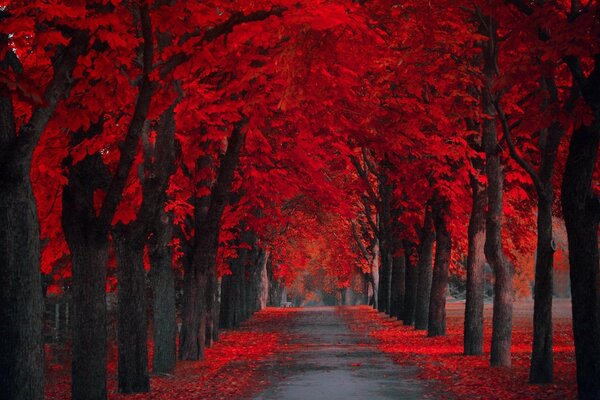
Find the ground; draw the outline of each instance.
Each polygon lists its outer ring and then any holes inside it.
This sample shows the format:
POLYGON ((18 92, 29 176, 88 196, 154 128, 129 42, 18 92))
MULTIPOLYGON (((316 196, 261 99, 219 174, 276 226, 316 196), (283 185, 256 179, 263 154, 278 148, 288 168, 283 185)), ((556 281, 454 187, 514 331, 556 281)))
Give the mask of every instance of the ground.
MULTIPOLYGON (((462 357, 462 327, 464 303, 448 303, 448 336, 441 338, 427 338, 424 332, 419 332, 367 307, 326 307, 283 309, 269 308, 258 313, 239 330, 224 332, 218 344, 208 351, 204 361, 179 363, 173 376, 152 376, 150 393, 130 396, 116 394, 114 355, 109 364, 109 389, 111 399, 252 399, 259 400, 332 399, 490 399, 575 399, 575 374, 570 317, 570 303, 563 301, 555 303, 555 353, 556 383, 552 385, 527 385, 527 375, 531 342, 531 302, 515 305, 515 326, 513 338, 513 368, 490 368, 487 354, 480 357, 462 357)), ((47 348, 48 360, 46 399, 69 399, 68 362, 51 352, 54 348, 47 348)), ((486 304, 486 350, 489 351, 491 311, 486 304)))

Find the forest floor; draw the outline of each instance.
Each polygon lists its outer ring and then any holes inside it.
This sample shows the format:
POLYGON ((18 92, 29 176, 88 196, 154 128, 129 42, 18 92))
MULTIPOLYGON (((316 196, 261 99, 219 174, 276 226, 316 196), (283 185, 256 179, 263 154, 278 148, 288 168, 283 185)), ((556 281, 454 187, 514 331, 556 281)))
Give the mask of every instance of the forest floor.
POLYGON ((524 400, 528 399, 563 400, 576 399, 576 389, 575 360, 572 329, 570 300, 555 300, 553 308, 554 350, 554 383, 545 385, 529 385, 528 380, 532 335, 533 301, 515 303, 513 319, 512 368, 490 368, 489 363, 489 355, 491 336, 492 304, 485 304, 485 354, 481 356, 462 356, 463 340, 464 302, 452 302, 447 304, 447 333, 446 337, 428 338, 425 331, 415 331, 413 327, 404 326, 401 322, 366 307, 358 307, 340 308, 340 312, 353 331, 370 335, 378 340, 377 348, 388 354, 399 364, 419 367, 422 372, 418 375, 427 384, 445 388, 446 393, 439 393, 437 398, 502 400, 524 400))
MULTIPOLYGON (((108 391, 110 400, 140 399, 221 400, 248 399, 269 385, 268 377, 262 367, 267 359, 275 358, 279 353, 293 351, 293 340, 288 328, 294 310, 272 308, 257 313, 238 330, 222 331, 218 343, 206 351, 205 360, 178 362, 175 372, 171 375, 151 375, 150 385, 151 389, 149 393, 130 395, 118 395, 116 384, 117 367, 116 344, 113 336, 109 343, 108 362, 108 391)), ((69 343, 58 345, 46 345, 46 381, 45 400, 66 400, 71 398, 69 343)), ((149 343, 149 359, 152 360, 152 343, 149 343)))
MULTIPOLYGON (((415 330, 366 306, 266 309, 256 314, 238 330, 223 332, 218 343, 207 351, 205 360, 197 362, 179 362, 175 374, 168 376, 151 376, 151 393, 124 396, 116 393, 116 358, 114 346, 110 346, 108 372, 109 399, 113 400, 134 399, 253 399, 257 400, 334 399, 512 399, 574 399, 576 388, 569 301, 558 301, 554 308, 555 385, 528 385, 527 380, 531 343, 531 325, 532 303, 515 303, 512 368, 489 368, 489 339, 491 335, 491 308, 486 304, 486 355, 473 357, 462 356, 462 331, 464 302, 447 303, 447 337, 427 338, 425 332, 415 330)), ((70 367, 66 347, 48 346, 46 350, 47 367, 46 399, 70 399, 70 367)))

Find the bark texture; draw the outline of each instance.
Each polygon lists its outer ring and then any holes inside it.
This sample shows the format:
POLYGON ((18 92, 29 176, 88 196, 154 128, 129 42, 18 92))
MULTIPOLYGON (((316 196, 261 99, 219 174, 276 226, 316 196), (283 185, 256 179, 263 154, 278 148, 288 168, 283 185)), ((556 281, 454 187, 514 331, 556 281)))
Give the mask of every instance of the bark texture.
MULTIPOLYGON (((484 251, 487 198, 485 187, 476 176, 471 176, 470 181, 472 193, 472 208, 469 222, 468 233, 467 280, 464 328, 464 355, 479 355, 483 354, 484 318, 484 309, 485 265, 486 261, 484 251)), ((475 169, 483 173, 483 160, 476 160, 472 162, 475 169)))
POLYGON ((186 278, 184 309, 182 317, 182 328, 180 336, 180 359, 189 360, 196 360, 202 358, 207 335, 212 338, 216 335, 215 331, 219 325, 215 324, 216 310, 218 310, 216 272, 216 260, 221 219, 225 207, 228 202, 234 173, 238 164, 240 151, 245 138, 245 133, 241 131, 248 121, 244 119, 235 124, 228 142, 227 150, 221 160, 216 181, 212 189, 208 205, 197 202, 196 209, 208 206, 206 210, 196 210, 195 230, 196 234, 191 255, 192 256, 186 278))
POLYGON ((151 267, 150 275, 153 295, 153 335, 154 341, 153 364, 153 373, 158 374, 169 374, 174 371, 176 364, 176 342, 177 332, 175 290, 175 277, 172 264, 172 250, 169 245, 173 234, 173 227, 169 216, 163 212, 161 217, 155 225, 149 243, 149 255, 151 267))
POLYGON ((448 290, 448 275, 451 252, 451 239, 446 222, 449 204, 442 200, 442 204, 436 206, 434 221, 436 236, 436 250, 432 281, 429 309, 428 337, 443 336, 446 334, 446 298, 448 290))
POLYGON ((418 272, 417 295, 416 299, 415 322, 415 328, 418 330, 426 330, 428 326, 430 297, 432 281, 432 276, 433 246, 435 239, 435 233, 433 223, 433 218, 431 208, 428 204, 425 213, 425 218, 423 226, 420 233, 419 258, 417 268, 418 272))
POLYGON ((413 244, 405 241, 404 245, 405 253, 406 277, 406 291, 404 307, 404 317, 403 319, 404 325, 414 325, 415 319, 415 313, 418 278, 418 273, 417 266, 411 262, 411 255, 413 251, 413 244))
MULTIPOLYGON (((84 53, 89 39, 87 33, 74 31, 67 46, 59 46, 52 61, 52 78, 46 88, 43 97, 45 101, 42 105, 34 108, 30 118, 17 128, 13 105, 13 96, 6 83, 0 83, 0 281, 3 289, 0 295, 0 315, 2 319, 0 351, 0 398, 19 400, 39 400, 43 398, 43 369, 42 311, 43 303, 40 270, 40 238, 38 217, 30 179, 31 161, 38 142, 58 104, 69 91, 74 81, 70 78, 80 55, 84 53)), ((8 75, 8 69, 12 68, 18 81, 21 75, 23 67, 10 49, 6 48, 9 41, 8 35, 0 34, 0 50, 6 50, 0 60, 0 73, 8 75)))
POLYGON ((496 22, 491 19, 488 33, 489 40, 483 43, 485 85, 482 91, 482 110, 486 117, 482 121, 483 144, 486 156, 486 174, 488 181, 487 193, 488 201, 488 209, 486 217, 486 239, 484 248, 486 257, 495 274, 491 359, 491 366, 511 366, 511 358, 512 324, 513 300, 513 268, 506 258, 502 248, 503 185, 504 179, 499 150, 496 123, 497 116, 492 91, 495 80, 498 45, 498 39, 496 29, 496 22))
POLYGON ((148 354, 147 347, 147 326, 145 292, 145 272, 143 262, 144 242, 132 241, 130 236, 116 231, 113 235, 113 242, 117 261, 118 291, 118 348, 119 352, 118 363, 118 388, 121 393, 137 393, 149 391, 148 354))

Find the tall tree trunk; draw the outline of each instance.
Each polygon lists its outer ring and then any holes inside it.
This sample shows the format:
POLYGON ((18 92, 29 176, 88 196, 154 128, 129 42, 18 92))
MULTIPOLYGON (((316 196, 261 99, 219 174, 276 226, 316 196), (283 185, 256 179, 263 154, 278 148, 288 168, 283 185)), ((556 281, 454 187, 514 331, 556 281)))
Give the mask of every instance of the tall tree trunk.
POLYGON ((184 277, 184 294, 181 329, 179 339, 179 360, 199 360, 204 357, 205 341, 205 325, 204 310, 205 276, 199 272, 193 270, 191 260, 187 260, 185 264, 184 277))
POLYGON ((228 141, 227 149, 221 160, 216 181, 211 191, 208 207, 205 211, 205 202, 196 202, 195 239, 188 278, 185 304, 180 337, 180 359, 195 360, 202 358, 206 335, 207 327, 210 323, 210 335, 214 338, 214 330, 217 326, 214 321, 216 316, 216 298, 217 294, 216 263, 222 214, 229 199, 234 173, 239 161, 239 157, 242 145, 245 139, 245 135, 242 131, 248 120, 244 119, 235 123, 228 141))
MULTIPOLYGON (((72 264, 73 337, 72 376, 72 399, 77 400, 83 399, 102 400, 107 398, 106 385, 106 357, 107 331, 105 285, 109 243, 108 230, 99 226, 94 206, 94 192, 99 188, 105 188, 111 179, 99 154, 95 154, 70 167, 69 182, 63 191, 62 226, 71 254, 72 264)), ((102 129, 100 124, 92 129, 102 129)))
POLYGON ((378 310, 384 312, 389 315, 391 314, 392 292, 393 247, 392 228, 392 202, 393 200, 392 195, 393 187, 388 181, 387 171, 388 167, 388 161, 384 162, 385 170, 379 173, 379 192, 380 196, 379 219, 379 227, 378 232, 381 261, 379 272, 380 277, 379 282, 378 310))
MULTIPOLYGON (((232 306, 234 303, 234 301, 233 271, 231 271, 232 273, 222 277, 221 286, 221 298, 220 307, 219 326, 223 329, 227 329, 233 326, 233 310, 232 306)), ((230 265, 230 270, 233 270, 232 266, 230 265)))
POLYGON ((117 262, 118 302, 118 345, 119 349, 118 366, 118 384, 120 393, 137 393, 149 391, 149 380, 147 342, 147 329, 145 291, 145 272, 143 262, 145 242, 136 240, 132 235, 128 234, 129 230, 123 230, 117 229, 113 234, 113 240, 117 262))
MULTIPOLYGON (((218 301, 219 293, 219 284, 216 273, 210 273, 207 279, 206 296, 206 347, 212 347, 218 336, 218 323, 219 299, 218 301)), ((215 254, 215 260, 216 258, 216 252, 215 254)))
POLYGON ((78 239, 68 234, 65 228, 65 234, 70 247, 73 269, 73 279, 72 294, 74 306, 73 319, 72 397, 75 400, 91 399, 96 400, 105 400, 107 396, 106 387, 106 347, 107 343, 105 283, 106 279, 106 264, 108 256, 108 238, 102 235, 88 237, 81 235, 78 239))
POLYGON ((149 241, 149 255, 151 267, 150 275, 153 295, 153 337, 154 341, 153 364, 153 374, 170 374, 175 370, 177 354, 176 344, 177 330, 175 292, 175 277, 172 264, 172 251, 170 244, 173 233, 173 227, 170 216, 163 212, 154 226, 153 234, 149 241))
POLYGON ((588 400, 600 398, 600 286, 598 240, 598 227, 600 216, 600 205, 599 200, 592 190, 593 171, 596 165, 600 134, 599 121, 595 120, 593 126, 582 126, 574 131, 571 139, 565 172, 562 184, 562 207, 568 236, 573 318, 573 327, 576 356, 578 393, 579 399, 588 400))
POLYGON ((419 255, 419 259, 417 267, 418 273, 417 294, 415 316, 415 328, 418 330, 426 330, 428 325, 429 306, 432 280, 432 272, 433 246, 435 239, 435 233, 433 227, 433 218, 430 205, 426 205, 426 210, 424 224, 420 234, 419 255))
POLYGON ((415 314, 417 290, 418 278, 418 273, 417 266, 412 264, 410 257, 413 251, 411 242, 405 241, 404 246, 405 252, 406 278, 406 290, 404 308, 404 316, 403 320, 404 324, 410 326, 415 324, 415 314))
POLYGON ((488 199, 488 210, 486 218, 486 240, 484 248, 486 257, 495 273, 494 294, 494 302, 491 355, 491 366, 511 366, 512 317, 513 307, 513 267, 506 258, 502 248, 503 186, 504 179, 499 150, 496 122, 497 117, 492 90, 495 82, 496 64, 498 49, 498 39, 496 29, 497 23, 490 19, 489 34, 489 40, 483 43, 485 84, 482 91, 482 110, 485 117, 482 122, 483 144, 486 156, 486 172, 488 183, 487 191, 488 199))
MULTIPOLYGON (((74 81, 71 77, 79 56, 85 52, 89 38, 86 32, 74 31, 68 45, 57 46, 56 53, 52 60, 52 78, 46 87, 42 104, 34 108, 29 120, 23 122, 18 131, 13 106, 13 90, 9 89, 7 80, 0 83, 0 282, 2 286, 0 297, 1 340, 0 351, 0 397, 17 400, 39 400, 43 398, 43 345, 42 332, 43 302, 40 272, 40 234, 38 217, 30 179, 31 163, 34 151, 59 102, 65 99, 74 81)), ((10 80, 11 75, 18 81, 21 76, 22 65, 9 46, 10 41, 8 33, 1 33, 0 38, 0 72, 10 80), (9 69, 13 69, 14 75, 9 73, 9 69)))
POLYGON ((449 204, 442 199, 443 204, 436 206, 434 221, 436 234, 436 250, 432 281, 429 309, 428 337, 443 336, 446 334, 446 299, 448 288, 448 275, 451 252, 451 239, 446 222, 449 204))
POLYGON ((23 166, 4 168, 0 174, 0 284, 2 288, 0 292, 0 338, 0 393, 0 398, 22 400, 36 399, 41 400, 43 396, 43 356, 42 325, 43 301, 39 258, 40 250, 39 227, 35 202, 29 178, 29 167, 23 166))
MULTIPOLYGON (((388 240, 382 236, 380 240, 380 259, 381 263, 379 269, 378 305, 378 311, 383 312, 389 315, 390 311, 391 295, 391 284, 392 262, 391 252, 389 248, 388 240)), ((381 234, 385 236, 385 233, 381 234)))
MULTIPOLYGON (((470 178, 472 193, 472 206, 468 229, 467 281, 464 327, 464 355, 483 355, 484 311, 485 265, 486 261, 484 251, 487 197, 484 185, 473 174, 470 178)), ((474 160, 473 165, 477 170, 483 172, 483 160, 474 160)))
POLYGON ((538 237, 536 257, 534 297, 534 329, 532 355, 530 371, 530 383, 547 383, 552 382, 553 378, 552 324, 553 266, 554 251, 552 247, 553 242, 552 231, 552 214, 553 196, 548 196, 542 192, 538 196, 538 205, 537 228, 538 237))
MULTIPOLYGON (((406 267, 404 254, 400 254, 404 250, 400 248, 394 250, 392 273, 392 280, 391 284, 392 288, 392 299, 391 316, 401 320, 404 318, 404 308, 406 285, 406 267)), ((400 242, 399 238, 394 240, 395 241, 400 242)))

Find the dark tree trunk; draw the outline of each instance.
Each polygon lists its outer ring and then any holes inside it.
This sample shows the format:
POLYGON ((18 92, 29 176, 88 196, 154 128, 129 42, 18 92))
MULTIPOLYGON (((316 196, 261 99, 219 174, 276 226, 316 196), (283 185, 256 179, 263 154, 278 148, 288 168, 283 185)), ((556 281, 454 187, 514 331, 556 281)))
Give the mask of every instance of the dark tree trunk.
MULTIPOLYGON (((0 283, 2 288, 0 296, 0 355, 0 397, 15 400, 39 400, 43 398, 43 345, 42 332, 43 302, 40 272, 40 232, 35 200, 31 187, 30 174, 32 157, 39 140, 54 112, 58 103, 65 98, 74 81, 71 77, 79 56, 85 52, 89 39, 86 32, 74 31, 68 46, 57 46, 52 68, 53 77, 46 87, 42 104, 34 108, 29 120, 23 121, 18 134, 13 105, 13 93, 4 79, 0 86, 0 283)), ((0 53, 4 54, 0 62, 0 73, 10 79, 9 69, 13 68, 15 80, 20 80, 22 65, 8 45, 10 39, 4 32, 0 37, 0 53)))
POLYGON ((406 286, 406 269, 405 258, 403 254, 398 254, 398 252, 402 252, 402 249, 395 249, 394 254, 392 258, 393 262, 392 273, 392 280, 391 284, 392 290, 391 313, 390 316, 395 317, 399 320, 404 319, 404 306, 406 286))
POLYGON ((538 197, 538 205, 537 228, 538 238, 535 271, 534 304, 534 331, 532 355, 530 371, 530 383, 548 383, 553 381, 552 322, 553 268, 554 251, 552 247, 553 240, 552 233, 552 213, 553 197, 540 193, 538 197))
POLYGON ((392 197, 393 187, 388 181, 387 172, 388 166, 388 162, 384 160, 385 171, 380 172, 379 177, 379 191, 380 195, 379 220, 379 227, 378 231, 380 251, 379 287, 378 304, 378 310, 384 312, 389 315, 391 314, 392 292, 393 247, 392 228, 392 197))
POLYGON ((182 315, 182 322, 179 340, 179 360, 199 360, 204 357, 205 341, 205 320, 204 316, 205 308, 205 275, 192 269, 191 260, 188 260, 185 267, 184 276, 184 297, 182 315))
POLYGON ((426 330, 428 325, 429 306, 432 280, 432 272, 433 246, 435 239, 435 233, 433 227, 433 217, 431 213, 431 207, 427 205, 426 210, 424 224, 420 234, 419 255, 419 259, 417 267, 418 273, 417 293, 415 315, 415 328, 418 330, 426 330))
MULTIPOLYGON (((378 311, 390 314, 391 292, 391 286, 392 258, 387 239, 382 237, 380 240, 380 258, 381 262, 379 270, 378 304, 377 306, 378 311)), ((381 234, 385 236, 385 233, 381 234)))
POLYGON ((446 222, 449 203, 444 203, 436 207, 434 220, 436 235, 436 250, 432 281, 429 312, 428 333, 428 337, 444 336, 446 332, 446 299, 448 288, 448 275, 451 252, 451 239, 446 222))
MULTIPOLYGON (((106 400, 106 347, 107 343, 106 324, 106 299, 105 295, 106 265, 108 257, 109 239, 107 229, 99 226, 94 207, 93 198, 95 190, 105 187, 111 179, 99 154, 86 158, 70 168, 69 184, 63 189, 63 203, 62 226, 72 257, 73 341, 72 376, 72 399, 77 400, 83 399, 106 400)), ((101 129, 101 123, 93 128, 101 129)))
POLYGON ((182 318, 182 328, 180 336, 180 358, 186 360, 196 360, 202 358, 207 335, 207 326, 210 326, 209 333, 210 337, 214 337, 214 330, 217 329, 218 321, 215 325, 217 288, 216 273, 216 262, 222 214, 229 199, 234 172, 238 165, 240 152, 246 134, 241 131, 247 122, 245 119, 235 124, 228 142, 227 150, 221 160, 216 181, 212 189, 207 209, 205 210, 205 203, 197 201, 195 215, 195 240, 193 248, 191 261, 187 275, 185 290, 184 312, 182 318))
POLYGON ((415 313, 418 278, 418 273, 417 266, 412 264, 410 257, 412 253, 412 244, 406 242, 404 243, 405 253, 406 277, 406 289, 403 319, 404 325, 414 325, 415 321, 415 313))
POLYGON ((145 284, 144 249, 149 235, 162 216, 167 220, 163 213, 169 179, 174 169, 175 151, 174 147, 175 125, 174 104, 162 114, 157 132, 155 146, 150 145, 146 132, 141 133, 144 152, 144 174, 140 177, 142 185, 142 201, 135 220, 126 224, 120 223, 113 229, 113 235, 117 264, 119 310, 118 314, 119 328, 118 386, 121 393, 140 393, 149 391, 148 353, 147 346, 147 326, 145 284))
MULTIPOLYGON (((218 312, 219 310, 218 295, 219 288, 216 273, 210 273, 207 278, 206 295, 206 334, 205 332, 206 347, 211 347, 218 336, 218 312)), ((216 252, 215 254, 215 262, 216 260, 216 252)))
POLYGON ((219 325, 221 329, 229 329, 233 327, 233 317, 234 313, 233 309, 234 299, 233 274, 233 269, 230 263, 230 269, 232 274, 223 276, 221 282, 221 297, 220 308, 219 325))
POLYGON ((491 355, 491 366, 511 366, 512 317, 513 307, 513 267, 505 257, 502 247, 503 185, 504 178, 499 150, 496 122, 497 115, 494 103, 493 95, 490 91, 495 81, 498 37, 496 31, 496 22, 491 19, 488 33, 490 39, 483 44, 485 84, 482 91, 482 110, 485 117, 482 122, 483 144, 486 156, 486 173, 488 181, 487 193, 488 201, 488 210, 486 218, 486 240, 484 248, 486 257, 495 274, 494 293, 494 302, 491 355))
POLYGON ((598 119, 591 127, 583 126, 575 130, 571 139, 565 172, 562 185, 562 207, 568 236, 573 318, 573 326, 576 355, 578 391, 579 399, 585 400, 600 399, 600 285, 598 239, 598 225, 600 217, 600 205, 599 200, 592 190, 593 173, 596 165, 600 135, 598 119))
MULTIPOLYGON (((553 277, 554 257, 552 213, 554 198, 553 179, 557 154, 564 131, 560 124, 555 122, 548 129, 543 130, 540 136, 540 146, 542 162, 537 177, 539 182, 536 186, 538 198, 537 233, 537 247, 535 271, 534 304, 534 333, 530 371, 530 383, 551 383, 553 379, 553 354, 552 345, 553 341, 552 318, 553 277)), ((557 89, 553 78, 544 78, 542 82, 549 90, 552 102, 557 102, 557 89)), ((536 180, 536 175, 531 177, 536 180)))
POLYGON ((172 264, 172 250, 169 244, 173 233, 173 227, 169 216, 163 212, 160 219, 156 222, 149 243, 149 255, 151 267, 150 275, 153 295, 153 335, 154 341, 153 364, 153 374, 169 374, 173 372, 176 365, 177 351, 176 346, 177 328, 175 294, 175 277, 172 264))
MULTIPOLYGON (((464 328, 464 355, 483 355, 484 292, 485 282, 485 256, 484 251, 487 197, 484 186, 476 176, 471 176, 472 206, 468 230, 467 280, 464 328)), ((477 170, 483 172, 483 160, 474 160, 473 165, 477 170)))
POLYGON ((145 294, 145 272, 143 263, 144 241, 138 241, 124 230, 118 229, 113 233, 113 241, 117 263, 118 299, 118 346, 119 350, 118 365, 118 384, 120 393, 137 393, 149 391, 149 380, 147 342, 147 328, 145 294))
MULTIPOLYGON (((82 400, 88 399, 103 400, 107 398, 106 385, 106 347, 107 343, 106 324, 106 300, 105 296, 106 264, 108 256, 108 239, 102 235, 95 237, 90 237, 83 236, 79 239, 72 238, 68 241, 71 253, 73 269, 72 296, 74 305, 73 320, 72 396, 73 399, 82 400)), ((65 236, 70 237, 67 233, 65 228, 65 236)))
POLYGON ((29 168, 25 166, 6 168, 6 165, 0 173, 0 284, 2 288, 0 292, 0 355, 0 398, 5 399, 26 400, 43 398, 43 369, 42 314, 43 304, 39 256, 40 251, 39 230, 35 201, 29 179, 29 168))

